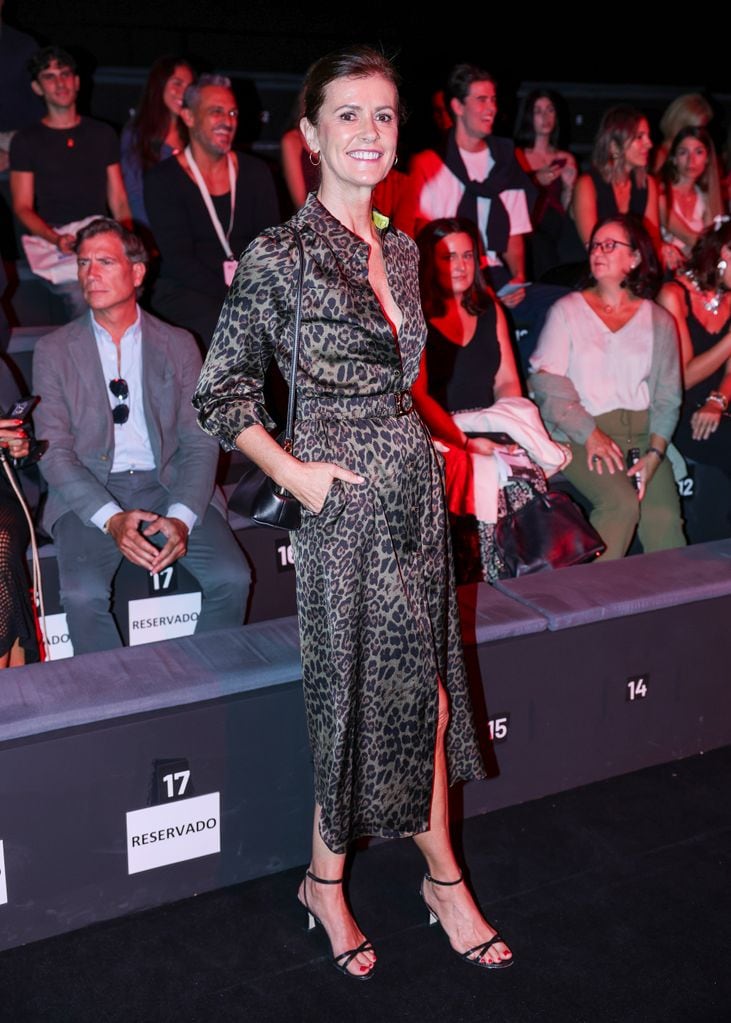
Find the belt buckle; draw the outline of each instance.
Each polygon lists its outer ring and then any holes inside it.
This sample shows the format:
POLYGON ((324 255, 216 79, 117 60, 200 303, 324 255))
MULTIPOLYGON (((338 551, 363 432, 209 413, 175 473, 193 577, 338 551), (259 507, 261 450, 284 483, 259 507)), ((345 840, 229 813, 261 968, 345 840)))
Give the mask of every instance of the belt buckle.
POLYGON ((410 391, 407 390, 395 393, 394 398, 395 398, 396 416, 402 416, 409 413, 413 407, 413 399, 410 391))

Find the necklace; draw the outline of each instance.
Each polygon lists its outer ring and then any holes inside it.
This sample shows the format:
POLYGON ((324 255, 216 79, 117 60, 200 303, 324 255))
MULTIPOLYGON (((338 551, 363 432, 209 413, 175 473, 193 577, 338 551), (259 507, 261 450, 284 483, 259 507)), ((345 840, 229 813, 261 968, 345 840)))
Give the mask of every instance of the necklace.
POLYGON ((619 299, 612 303, 606 302, 600 293, 596 289, 593 293, 596 301, 601 311, 608 315, 615 314, 619 312, 624 303, 624 295, 620 295, 619 299))
POLYGON ((694 270, 689 269, 682 272, 696 292, 701 296, 704 308, 715 316, 718 316, 721 304, 727 292, 721 284, 717 289, 710 297, 706 297, 709 293, 702 288, 698 281, 694 270))

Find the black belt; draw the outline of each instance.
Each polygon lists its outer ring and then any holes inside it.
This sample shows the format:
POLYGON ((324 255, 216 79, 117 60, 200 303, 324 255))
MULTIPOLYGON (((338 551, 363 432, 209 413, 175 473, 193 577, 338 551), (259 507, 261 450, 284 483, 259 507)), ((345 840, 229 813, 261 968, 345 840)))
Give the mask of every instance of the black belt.
POLYGON ((297 420, 324 418, 343 418, 350 419, 399 417, 410 413, 414 409, 413 397, 409 390, 378 395, 336 396, 297 396, 297 420))

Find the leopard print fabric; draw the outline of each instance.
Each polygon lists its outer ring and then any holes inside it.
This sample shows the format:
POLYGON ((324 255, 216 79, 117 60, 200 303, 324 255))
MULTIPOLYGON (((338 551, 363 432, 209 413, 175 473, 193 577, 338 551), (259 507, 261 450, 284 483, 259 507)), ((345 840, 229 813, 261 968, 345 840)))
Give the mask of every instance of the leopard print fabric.
MULTIPOLYGON (((467 692, 445 510, 441 463, 416 412, 398 416, 377 409, 379 397, 407 390, 415 380, 426 333, 419 300, 416 248, 407 237, 388 228, 381 236, 390 289, 404 317, 397 341, 368 280, 369 246, 349 232, 312 195, 294 218, 306 250, 299 377, 295 453, 300 459, 333 461, 365 476, 362 486, 335 480, 320 515, 304 512, 302 527, 293 535, 306 712, 314 759, 316 797, 322 808, 320 831, 330 850, 342 853, 356 836, 409 836, 429 828, 437 706, 437 678, 441 678, 450 698, 447 756, 450 781, 485 777, 467 692)), ((284 225, 261 234, 244 254, 226 301, 194 400, 202 426, 230 448, 241 430, 254 423, 271 424, 262 400, 263 375, 272 356, 288 378, 298 257, 290 226, 284 225)))

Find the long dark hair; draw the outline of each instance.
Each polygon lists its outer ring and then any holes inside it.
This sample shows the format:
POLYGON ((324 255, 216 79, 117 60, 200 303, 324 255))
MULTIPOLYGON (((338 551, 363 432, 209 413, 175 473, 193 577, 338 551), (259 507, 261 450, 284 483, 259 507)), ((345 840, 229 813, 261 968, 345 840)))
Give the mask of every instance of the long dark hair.
POLYGON ((472 244, 475 272, 474 280, 471 288, 462 298, 462 304, 467 311, 475 315, 485 310, 494 301, 480 269, 481 246, 477 230, 473 222, 466 219, 456 217, 438 219, 427 224, 416 238, 420 254, 420 284, 423 310, 426 319, 433 319, 443 314, 446 308, 445 297, 438 284, 435 259, 435 252, 438 242, 449 235, 463 233, 469 236, 472 244))
POLYGON ((549 138, 549 144, 554 147, 558 147, 561 128, 559 111, 561 100, 557 93, 547 89, 534 89, 529 94, 525 102, 523 117, 516 141, 521 146, 531 148, 535 143, 536 136, 534 124, 534 109, 536 102, 540 99, 548 99, 553 106, 555 113, 555 123, 554 128, 549 138))
MULTIPOLYGON (((628 273, 621 285, 635 296, 644 299, 653 299, 661 286, 662 276, 660 268, 651 238, 639 218, 631 214, 621 214, 601 219, 593 228, 589 241, 589 251, 599 229, 609 224, 617 224, 624 230, 628 242, 640 255, 640 260, 637 266, 628 273)), ((590 274, 588 285, 596 284, 595 279, 590 274)))
MULTIPOLYGON (((169 129, 171 114, 164 102, 163 95, 167 83, 178 67, 186 67, 195 78, 195 71, 186 59, 173 55, 159 57, 152 65, 136 112, 132 122, 134 147, 139 156, 143 169, 147 170, 159 162, 161 150, 169 129)), ((187 129, 182 119, 178 118, 178 128, 183 139, 187 139, 187 129)))
POLYGON ((680 130, 675 136, 665 161, 661 169, 661 176, 666 185, 675 185, 679 179, 676 160, 677 150, 684 141, 689 138, 695 139, 705 147, 707 154, 707 162, 703 173, 696 183, 701 190, 706 192, 708 188, 709 169, 712 161, 715 157, 715 150, 709 134, 703 127, 689 126, 680 130))
POLYGON ((722 258, 721 251, 724 247, 731 246, 731 222, 728 218, 719 222, 718 227, 714 224, 708 227, 698 238, 693 248, 687 267, 689 274, 702 290, 708 291, 718 288, 719 279, 718 264, 722 258))

